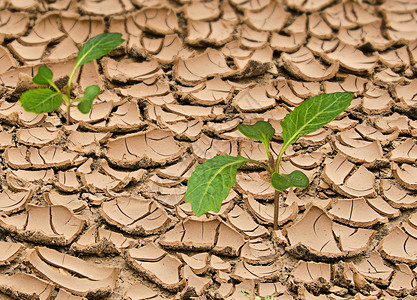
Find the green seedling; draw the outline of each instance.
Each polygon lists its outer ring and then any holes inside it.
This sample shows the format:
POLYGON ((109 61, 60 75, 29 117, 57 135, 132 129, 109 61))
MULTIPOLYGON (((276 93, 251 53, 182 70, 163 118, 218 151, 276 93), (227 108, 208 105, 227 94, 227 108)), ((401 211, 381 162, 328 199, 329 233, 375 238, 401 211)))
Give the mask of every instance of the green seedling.
POLYGON ((70 75, 66 88, 66 92, 62 92, 53 81, 53 74, 52 70, 45 66, 39 66, 37 75, 31 80, 35 83, 41 85, 48 85, 53 88, 40 88, 27 91, 23 93, 19 100, 24 109, 29 112, 33 112, 37 114, 52 112, 59 108, 64 101, 66 108, 66 120, 68 125, 70 121, 70 107, 74 102, 79 102, 77 106, 80 112, 86 114, 90 111, 94 100, 100 93, 100 88, 96 85, 91 85, 86 88, 83 96, 75 99, 71 99, 71 87, 72 81, 77 69, 83 65, 88 63, 105 55, 112 51, 124 41, 119 33, 103 33, 88 40, 83 46, 79 52, 77 58, 76 63, 70 75))
POLYGON ((305 188, 309 185, 309 180, 303 172, 297 170, 287 174, 280 174, 279 167, 282 157, 289 146, 298 140, 298 138, 318 130, 341 114, 350 104, 353 98, 353 93, 343 93, 321 94, 308 99, 292 111, 281 121, 283 144, 281 149, 276 158, 270 153, 270 141, 276 132, 269 122, 259 121, 252 125, 239 125, 238 130, 246 137, 263 142, 268 160, 268 164, 240 156, 219 155, 196 167, 189 179, 184 201, 190 203, 193 211, 198 217, 209 211, 218 212, 224 199, 228 196, 231 188, 235 185, 237 169, 247 163, 253 163, 259 165, 270 173, 270 182, 275 190, 274 209, 274 230, 278 229, 279 201, 280 193, 290 187, 305 188))
MULTIPOLYGON (((243 295, 249 299, 257 300, 261 300, 263 299, 259 296, 255 296, 255 294, 252 298, 252 294, 249 292, 247 292, 242 290, 240 291, 242 295, 243 295)), ((266 295, 264 299, 267 300, 274 300, 274 296, 272 295, 266 295)))

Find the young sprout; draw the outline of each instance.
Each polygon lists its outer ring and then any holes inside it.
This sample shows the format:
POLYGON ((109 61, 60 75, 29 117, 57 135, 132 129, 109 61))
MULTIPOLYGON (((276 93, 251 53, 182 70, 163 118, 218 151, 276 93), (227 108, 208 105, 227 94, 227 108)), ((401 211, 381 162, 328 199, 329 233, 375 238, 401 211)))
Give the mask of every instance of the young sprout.
POLYGON ((309 185, 309 179, 303 172, 296 170, 288 174, 280 174, 279 167, 281 160, 287 148, 301 137, 319 129, 333 120, 348 108, 353 98, 353 93, 343 93, 321 94, 308 99, 292 111, 281 121, 283 144, 281 149, 276 158, 270 152, 270 141, 276 132, 269 122, 259 121, 252 125, 239 125, 238 130, 247 137, 262 142, 264 146, 268 160, 268 164, 240 156, 233 156, 225 155, 217 156, 196 167, 189 179, 185 196, 185 202, 191 203, 193 211, 198 217, 209 211, 218 212, 224 199, 228 196, 231 188, 235 185, 237 169, 247 163, 253 163, 259 165, 270 173, 270 183, 275 190, 274 205, 274 230, 278 229, 279 203, 280 193, 290 187, 305 188, 309 185))
POLYGON ((76 63, 70 75, 65 92, 63 92, 57 87, 53 81, 53 74, 52 70, 45 66, 39 66, 37 75, 31 80, 35 83, 41 85, 48 85, 53 89, 47 88, 40 88, 26 91, 22 95, 19 100, 24 109, 29 112, 33 112, 37 114, 52 112, 59 108, 64 101, 66 108, 66 121, 68 125, 70 121, 70 107, 74 102, 79 102, 77 106, 80 112, 86 114, 90 111, 94 100, 100 93, 100 88, 96 85, 91 85, 86 88, 82 97, 71 100, 71 87, 72 81, 77 69, 83 65, 88 63, 105 55, 112 51, 124 41, 119 33, 103 33, 88 40, 83 46, 79 52, 77 58, 76 63))

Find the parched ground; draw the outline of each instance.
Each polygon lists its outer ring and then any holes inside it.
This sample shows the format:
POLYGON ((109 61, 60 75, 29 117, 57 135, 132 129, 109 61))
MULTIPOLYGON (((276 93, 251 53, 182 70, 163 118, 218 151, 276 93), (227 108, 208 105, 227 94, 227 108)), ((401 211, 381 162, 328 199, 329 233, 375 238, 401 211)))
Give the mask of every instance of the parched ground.
POLYGON ((260 296, 274 295, 276 299, 415 299, 417 252, 417 91, 416 67, 417 53, 417 0, 279 0, 179 0, 175 1, 155 0, 1 0, 0 5, 0 152, 1 174, 0 213, 0 299, 12 299, 248 299, 241 291, 260 296), (278 154, 282 142, 280 122, 287 113, 311 96, 340 91, 355 92, 355 98, 348 110, 322 129, 303 138, 286 151, 282 171, 303 170, 313 182, 306 190, 287 191, 283 199, 279 218, 280 230, 272 231, 274 191, 261 171, 250 165, 239 170, 235 186, 217 214, 211 213, 198 218, 193 215, 190 205, 183 202, 187 180, 196 166, 218 154, 240 155, 266 161, 262 144, 248 140, 236 130, 240 123, 252 124, 259 120, 269 121, 277 131, 270 148, 278 154), (98 84, 102 91, 89 114, 84 115, 72 108, 70 125, 66 125, 63 111, 37 115, 25 112, 17 101, 22 92, 35 86, 30 82, 40 64, 52 68, 58 86, 64 87, 80 46, 90 38, 103 32, 121 32, 125 42, 108 56, 87 65, 77 72, 73 93, 77 97, 90 84, 98 84))

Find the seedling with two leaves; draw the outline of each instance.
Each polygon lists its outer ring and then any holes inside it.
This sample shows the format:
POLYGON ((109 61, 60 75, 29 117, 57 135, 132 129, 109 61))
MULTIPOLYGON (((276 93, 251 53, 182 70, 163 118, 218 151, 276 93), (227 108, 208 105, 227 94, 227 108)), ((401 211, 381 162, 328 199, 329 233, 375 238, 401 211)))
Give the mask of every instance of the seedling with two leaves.
POLYGON ((70 107, 73 103, 78 102, 77 108, 82 113, 87 114, 91 109, 93 101, 100 93, 100 88, 96 85, 91 85, 86 88, 82 97, 71 100, 71 87, 72 81, 77 69, 83 65, 101 57, 112 51, 124 41, 119 33, 103 33, 88 40, 81 49, 78 54, 75 65, 69 77, 65 94, 60 90, 53 81, 53 74, 52 70, 45 66, 39 66, 37 75, 31 80, 35 83, 41 85, 50 85, 54 90, 47 88, 40 88, 27 91, 23 93, 19 100, 25 110, 29 112, 33 112, 38 114, 52 112, 59 108, 64 101, 66 108, 66 120, 68 125, 70 121, 70 107))
POLYGON ((274 230, 278 229, 279 203, 279 197, 281 192, 291 187, 298 188, 306 188, 309 184, 309 179, 303 172, 296 170, 288 174, 280 174, 279 165, 287 148, 303 136, 318 130, 341 114, 350 104, 353 98, 353 93, 343 93, 321 94, 308 99, 284 117, 283 122, 281 120, 283 144, 276 158, 270 153, 270 141, 276 132, 270 123, 261 120, 252 125, 239 125, 238 130, 247 137, 262 142, 264 146, 268 160, 268 164, 240 156, 219 155, 196 167, 189 179, 185 196, 185 202, 191 203, 193 212, 198 216, 210 211, 219 212, 222 202, 228 195, 231 189, 235 185, 237 169, 247 163, 251 163, 259 165, 270 173, 270 183, 275 190, 274 209, 274 230))

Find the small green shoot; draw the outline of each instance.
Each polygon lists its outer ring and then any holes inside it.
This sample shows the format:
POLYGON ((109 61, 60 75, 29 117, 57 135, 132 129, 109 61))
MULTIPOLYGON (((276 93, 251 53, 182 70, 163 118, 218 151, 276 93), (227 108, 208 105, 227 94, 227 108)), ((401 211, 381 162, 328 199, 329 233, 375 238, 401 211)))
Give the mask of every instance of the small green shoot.
POLYGON ((315 96, 305 101, 291 112, 281 121, 283 142, 282 148, 275 159, 270 152, 270 140, 276 132, 270 123, 261 120, 252 125, 239 125, 238 130, 246 137, 263 142, 268 160, 268 164, 239 156, 234 157, 227 155, 217 156, 196 167, 189 179, 185 196, 185 202, 190 203, 195 214, 199 216, 209 211, 218 212, 224 199, 228 196, 231 188, 235 185, 237 169, 246 163, 258 164, 270 173, 271 177, 270 183, 276 191, 274 206, 274 230, 278 229, 279 194, 290 187, 305 188, 309 185, 309 178, 300 171, 294 171, 289 174, 279 174, 279 167, 282 157, 289 146, 297 141, 299 137, 316 131, 336 118, 348 107, 353 99, 353 93, 341 93, 323 94, 315 96))
POLYGON ((52 112, 59 108, 64 101, 66 108, 66 120, 68 125, 70 121, 70 107, 74 102, 79 102, 77 106, 80 112, 86 114, 90 111, 94 100, 100 93, 100 88, 96 85, 91 85, 86 88, 83 96, 76 99, 71 99, 71 87, 72 81, 77 69, 81 66, 100 58, 113 50, 124 41, 119 33, 103 33, 88 40, 83 46, 79 52, 77 58, 76 63, 70 75, 65 94, 58 88, 53 81, 53 74, 52 70, 45 66, 39 66, 37 75, 31 80, 35 83, 41 85, 49 85, 52 89, 46 88, 42 88, 30 90, 23 93, 19 100, 25 110, 29 112, 33 112, 37 114, 52 112))

